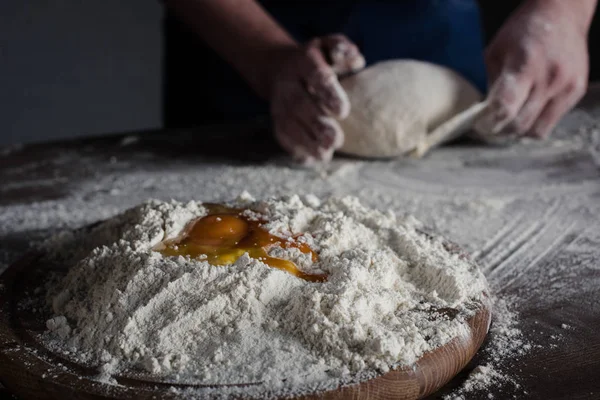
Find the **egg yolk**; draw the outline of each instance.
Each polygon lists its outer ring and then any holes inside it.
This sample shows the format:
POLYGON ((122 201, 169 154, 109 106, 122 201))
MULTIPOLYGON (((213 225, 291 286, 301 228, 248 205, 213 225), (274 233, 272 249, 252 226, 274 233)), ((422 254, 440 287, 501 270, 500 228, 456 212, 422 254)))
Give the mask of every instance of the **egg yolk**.
POLYGON ((296 248, 305 254, 310 254, 313 262, 317 261, 318 256, 307 243, 297 241, 297 237, 286 239, 272 235, 261 226, 261 221, 250 220, 242 215, 240 210, 232 209, 219 205, 209 205, 209 214, 193 222, 181 239, 165 243, 159 251, 163 254, 169 256, 188 256, 194 258, 205 257, 208 262, 213 265, 225 265, 233 263, 246 252, 251 257, 259 260, 272 267, 280 269, 307 281, 322 282, 326 280, 327 276, 323 274, 311 274, 303 272, 291 261, 270 256, 268 252, 271 247, 278 246, 285 248, 296 248))

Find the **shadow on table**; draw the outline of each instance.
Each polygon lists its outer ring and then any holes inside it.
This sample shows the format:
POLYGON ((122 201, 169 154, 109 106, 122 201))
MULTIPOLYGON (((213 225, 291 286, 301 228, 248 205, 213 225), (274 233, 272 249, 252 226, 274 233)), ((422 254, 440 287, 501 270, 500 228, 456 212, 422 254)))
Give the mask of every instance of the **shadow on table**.
MULTIPOLYGON (((6 149, 0 157, 0 206, 54 200, 67 196, 78 182, 85 180, 91 181, 105 173, 118 173, 139 168, 161 170, 176 163, 199 169, 209 164, 250 165, 272 164, 286 166, 294 166, 289 156, 285 154, 273 137, 269 120, 261 119, 242 123, 211 125, 185 129, 129 132, 82 139, 58 141, 28 145, 14 150, 6 149)), ((468 146, 473 147, 475 142, 467 140, 460 140, 448 145, 453 147, 468 146)), ((369 161, 368 159, 336 154, 337 159, 369 161)))
POLYGON ((148 152, 157 157, 169 160, 188 161, 192 163, 196 161, 208 162, 245 163, 251 164, 268 162, 280 157, 284 154, 271 133, 268 121, 264 120, 258 120, 244 123, 212 125, 183 129, 165 130, 128 133, 84 140, 79 143, 72 141, 62 143, 62 147, 72 147, 79 148, 91 145, 98 153, 124 154, 148 152))
MULTIPOLYGON (((23 156, 35 159, 48 159, 54 151, 63 150, 79 151, 83 154, 113 155, 123 155, 148 152, 155 156, 166 159, 190 161, 209 161, 256 164, 281 160, 285 153, 273 138, 269 119, 260 119, 241 123, 208 125, 183 129, 159 130, 129 132, 78 139, 51 142, 29 145, 17 150, 12 154, 0 158, 0 171, 11 158, 21 158, 21 165, 23 156)), ((476 141, 462 138, 446 145, 456 147, 468 146, 470 147, 483 145, 476 141)), ((335 155, 339 158, 356 159, 365 159, 348 155, 335 155)))

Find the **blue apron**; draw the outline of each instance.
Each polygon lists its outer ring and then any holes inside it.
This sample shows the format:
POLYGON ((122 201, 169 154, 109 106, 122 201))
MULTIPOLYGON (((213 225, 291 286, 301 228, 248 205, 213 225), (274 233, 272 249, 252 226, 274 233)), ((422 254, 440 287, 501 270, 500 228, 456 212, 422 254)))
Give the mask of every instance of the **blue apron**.
MULTIPOLYGON (((263 7, 300 42, 305 42, 314 37, 335 33, 343 33, 358 45, 368 65, 384 60, 405 58, 426 61, 446 66, 458 72, 482 91, 486 89, 486 76, 483 55, 483 37, 477 0, 332 1, 274 1, 262 0, 263 7)), ((167 17, 166 24, 165 95, 165 122, 167 126, 186 126, 210 122, 238 121, 268 114, 268 104, 257 96, 232 68, 199 40, 172 18, 167 17)))

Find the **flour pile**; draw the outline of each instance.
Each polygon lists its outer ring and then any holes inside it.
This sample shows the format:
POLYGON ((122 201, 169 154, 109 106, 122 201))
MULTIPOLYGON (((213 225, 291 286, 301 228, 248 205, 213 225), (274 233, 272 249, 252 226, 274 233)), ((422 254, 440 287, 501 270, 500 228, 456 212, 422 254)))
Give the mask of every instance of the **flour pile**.
POLYGON ((417 220, 411 217, 402 218, 366 208, 355 197, 331 198, 323 202, 314 196, 290 196, 258 202, 245 192, 228 206, 250 210, 245 213, 267 219, 263 227, 283 239, 300 234, 319 255, 316 263, 295 248, 272 248, 270 254, 296 262, 304 272, 328 274, 327 282, 309 282, 245 255, 229 266, 212 266, 206 261, 184 257, 167 257, 153 250, 157 244, 177 237, 189 222, 208 213, 202 203, 149 201, 87 231, 54 239, 51 245, 59 254, 75 251, 72 270, 47 294, 55 315, 48 322, 47 344, 77 361, 97 365, 106 375, 142 371, 170 382, 204 384, 261 383, 262 393, 299 393, 335 387, 341 382, 356 382, 388 371, 393 366, 413 364, 423 353, 443 345, 455 337, 468 338, 471 333, 465 321, 474 311, 473 302, 485 302, 486 280, 475 265, 464 256, 452 251, 448 242, 423 233, 417 220), (449 308, 459 311, 455 316, 443 311, 449 308))

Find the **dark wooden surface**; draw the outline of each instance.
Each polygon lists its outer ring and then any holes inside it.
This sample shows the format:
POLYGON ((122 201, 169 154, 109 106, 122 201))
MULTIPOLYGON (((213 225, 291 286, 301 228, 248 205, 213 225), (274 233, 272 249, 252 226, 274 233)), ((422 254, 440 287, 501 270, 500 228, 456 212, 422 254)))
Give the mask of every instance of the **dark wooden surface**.
MULTIPOLYGON (((362 163, 356 175, 340 178, 342 183, 331 182, 331 193, 356 193, 361 186, 390 190, 393 196, 401 196, 418 184, 415 194, 431 193, 441 205, 444 200, 439 181, 450 180, 458 191, 463 183, 468 194, 479 185, 485 193, 529 196, 513 203, 533 201, 537 191, 541 192, 539 208, 513 215, 525 227, 539 224, 536 241, 524 234, 510 239, 511 228, 499 226, 497 231, 506 233, 507 238, 494 239, 496 233, 479 220, 476 226, 458 211, 452 225, 436 227, 450 236, 461 236, 464 245, 476 254, 501 297, 513 299, 519 315, 519 327, 533 348, 520 358, 504 360, 519 388, 510 385, 492 386, 487 393, 496 399, 513 398, 552 399, 600 399, 600 185, 600 169, 590 153, 590 145, 600 151, 599 135, 585 131, 581 137, 580 119, 567 120, 559 134, 561 143, 526 147, 521 151, 484 148, 468 143, 439 150, 424 160, 362 163), (474 183, 471 178, 490 173, 488 182, 474 183), (538 155, 543 146, 555 146, 556 150, 538 155), (587 141, 582 145, 568 144, 581 139, 587 141), (506 276, 500 275, 501 270, 511 270, 506 276)), ((245 168, 282 164, 281 155, 263 130, 243 126, 206 128, 190 132, 136 132, 141 141, 125 146, 120 136, 29 146, 21 149, 5 150, 0 159, 0 225, 0 263, 6 266, 24 254, 32 241, 44 238, 58 228, 73 227, 75 219, 69 214, 54 221, 40 221, 40 228, 20 223, 14 215, 77 200, 81 208, 89 201, 89 220, 84 216, 76 220, 82 225, 98 219, 97 206, 105 200, 114 203, 114 212, 149 197, 165 197, 159 189, 175 187, 164 175, 164 169, 181 175, 189 185, 203 185, 203 174, 210 174, 212 182, 219 179, 215 169, 235 165, 245 168), (144 179, 155 174, 161 177, 151 189, 141 182, 124 194, 122 175, 132 176, 137 171, 145 171, 144 179), (122 197, 110 198, 108 191, 120 186, 122 197)), ((584 102, 589 130, 598 129, 599 103, 593 99, 584 102)), ((485 359, 483 354, 433 398, 439 398, 461 384, 470 368, 485 359)), ((172 195, 177 198, 203 198, 202 187, 172 195)), ((514 208, 505 208, 489 216, 493 226, 496 217, 512 213, 514 208)), ((408 211, 419 213, 419 206, 411 203, 408 211)), ((475 393, 464 398, 480 399, 483 394, 475 393)), ((338 163, 353 164, 355 160, 343 160, 338 163)), ((279 178, 274 176, 272 185, 280 184, 279 178)), ((367 199, 372 193, 359 192, 367 199)))

